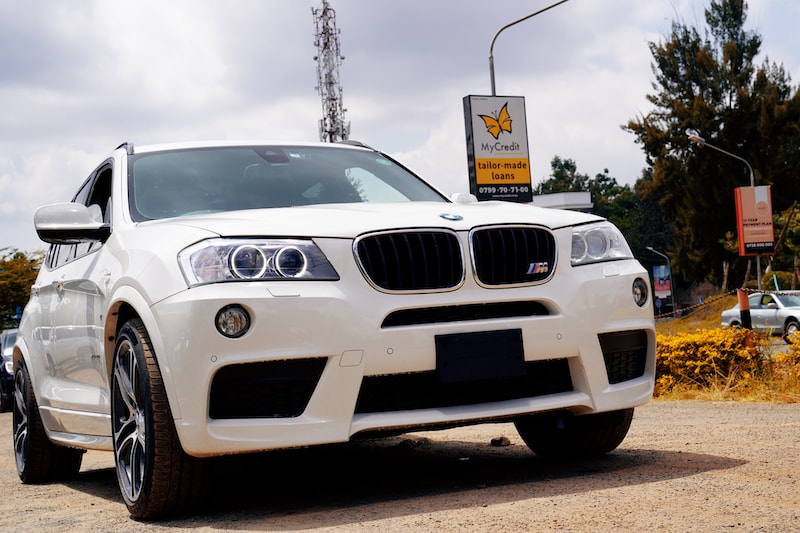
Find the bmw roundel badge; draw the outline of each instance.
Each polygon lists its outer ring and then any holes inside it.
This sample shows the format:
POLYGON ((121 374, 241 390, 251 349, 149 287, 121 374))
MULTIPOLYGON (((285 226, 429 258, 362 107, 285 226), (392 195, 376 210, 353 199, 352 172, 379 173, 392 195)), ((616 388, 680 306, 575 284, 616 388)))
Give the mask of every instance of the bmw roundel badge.
POLYGON ((459 215, 455 214, 447 213, 441 213, 440 217, 446 220, 454 221, 458 221, 463 220, 463 217, 459 215))

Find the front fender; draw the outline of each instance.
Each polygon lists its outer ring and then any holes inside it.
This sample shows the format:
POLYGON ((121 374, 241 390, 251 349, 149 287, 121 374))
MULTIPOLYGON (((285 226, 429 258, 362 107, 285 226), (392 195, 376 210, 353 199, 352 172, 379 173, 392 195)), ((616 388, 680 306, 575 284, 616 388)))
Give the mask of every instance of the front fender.
MULTIPOLYGON (((166 353, 162 334, 148 301, 134 288, 130 286, 121 286, 114 292, 110 301, 113 302, 109 310, 105 326, 105 354, 106 363, 109 374, 113 373, 113 361, 118 331, 122 326, 124 321, 132 316, 124 310, 126 306, 131 309, 133 315, 141 319, 145 326, 157 361, 160 355, 166 353)), ((173 417, 177 419, 181 418, 180 407, 175 390, 175 385, 169 366, 158 364, 173 417)), ((111 375, 109 375, 109 383, 111 383, 111 375)))

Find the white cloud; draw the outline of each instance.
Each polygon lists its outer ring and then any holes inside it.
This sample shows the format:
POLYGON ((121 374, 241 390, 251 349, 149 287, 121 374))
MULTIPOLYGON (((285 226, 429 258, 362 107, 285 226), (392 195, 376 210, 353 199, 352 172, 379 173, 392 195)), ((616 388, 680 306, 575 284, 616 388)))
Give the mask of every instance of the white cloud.
MULTIPOLYGON (((288 2, 281 0, 189 0, 117 2, 102 0, 62 3, 0 2, 0 248, 42 249, 32 230, 32 213, 39 204, 67 200, 89 172, 115 146, 127 139, 138 144, 189 139, 236 138, 316 140, 321 109, 316 78, 312 9, 322 1, 288 2)), ((468 190, 462 97, 490 92, 488 54, 492 37, 504 25, 552 3, 540 0, 523 5, 513 0, 464 0, 457 3, 414 0, 390 3, 367 0, 329 0, 337 15, 344 60, 340 74, 353 137, 386 151, 426 177, 446 193, 468 190)), ((662 39, 678 15, 688 24, 702 24, 705 5, 694 0, 617 1, 573 0, 502 32, 493 49, 498 94, 525 96, 534 183, 548 177, 553 155, 575 159, 579 172, 592 175, 606 168, 621 182, 632 183, 644 167, 644 154, 620 125, 650 110, 645 95, 653 91, 648 42, 662 39)), ((797 77, 800 70, 800 38, 792 25, 800 13, 800 5, 779 0, 750 0, 750 25, 764 37, 763 51, 797 77)))

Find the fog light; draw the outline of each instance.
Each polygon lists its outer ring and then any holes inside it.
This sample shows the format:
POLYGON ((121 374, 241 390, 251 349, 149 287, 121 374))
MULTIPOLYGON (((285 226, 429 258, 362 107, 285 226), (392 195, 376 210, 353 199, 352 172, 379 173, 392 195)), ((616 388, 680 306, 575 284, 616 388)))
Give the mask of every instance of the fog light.
POLYGON ((217 313, 215 321, 216 327, 219 333, 228 338, 237 338, 243 336, 249 329, 251 322, 250 317, 247 311, 239 305, 230 305, 223 308, 217 313))
POLYGON ((648 288, 647 284, 644 280, 640 278, 636 278, 633 283, 632 290, 632 295, 635 302, 639 307, 643 307, 647 303, 648 299, 648 288))

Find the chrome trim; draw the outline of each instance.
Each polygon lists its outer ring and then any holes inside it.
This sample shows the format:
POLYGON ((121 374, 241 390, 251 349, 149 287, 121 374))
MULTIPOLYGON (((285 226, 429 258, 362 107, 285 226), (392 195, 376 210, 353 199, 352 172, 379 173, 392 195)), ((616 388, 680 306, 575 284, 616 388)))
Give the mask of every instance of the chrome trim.
POLYGON ((473 228, 469 231, 468 240, 471 264, 473 276, 476 283, 483 288, 496 289, 515 288, 540 285, 549 282, 554 275, 557 268, 559 246, 555 233, 549 228, 544 226, 531 224, 497 224, 493 225, 479 226, 473 228), (483 283, 479 278, 477 273, 476 256, 473 237, 475 233, 493 229, 529 229, 542 230, 551 235, 554 243, 554 248, 553 261, 549 268, 549 275, 540 280, 529 282, 494 285, 483 283))
POLYGON ((408 228, 389 230, 376 231, 363 234, 356 237, 353 242, 352 249, 355 260, 362 275, 373 288, 380 292, 388 294, 418 294, 452 292, 463 286, 466 277, 467 265, 465 261, 463 243, 457 232, 447 228, 427 227, 421 228, 408 228), (462 274, 461 278, 458 283, 451 287, 439 289, 407 290, 390 290, 379 286, 370 278, 358 252, 358 244, 363 240, 370 237, 393 234, 402 234, 404 233, 444 233, 452 235, 456 240, 461 260, 462 274))

